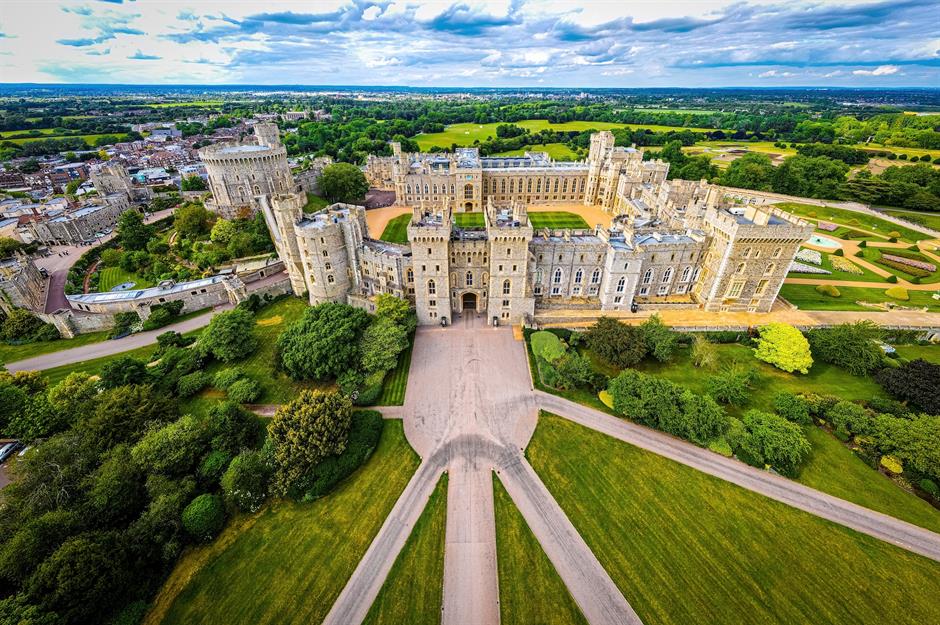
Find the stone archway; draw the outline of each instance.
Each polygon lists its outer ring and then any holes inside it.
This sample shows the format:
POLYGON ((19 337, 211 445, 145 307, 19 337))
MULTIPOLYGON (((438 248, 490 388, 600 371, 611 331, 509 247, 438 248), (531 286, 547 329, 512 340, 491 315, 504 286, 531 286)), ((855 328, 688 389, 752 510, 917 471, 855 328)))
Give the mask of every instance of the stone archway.
POLYGON ((461 310, 464 311, 476 312, 477 308, 478 298, 477 294, 472 292, 467 292, 462 295, 461 300, 461 310))
POLYGON ((465 212, 472 212, 473 210, 473 203, 469 201, 467 203, 466 201, 464 208, 465 208, 465 212))

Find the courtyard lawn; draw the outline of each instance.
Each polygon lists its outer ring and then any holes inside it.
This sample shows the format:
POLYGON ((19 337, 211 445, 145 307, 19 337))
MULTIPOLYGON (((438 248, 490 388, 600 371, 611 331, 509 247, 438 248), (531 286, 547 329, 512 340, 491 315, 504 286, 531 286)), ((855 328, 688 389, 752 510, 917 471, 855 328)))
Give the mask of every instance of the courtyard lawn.
POLYGON ((454 212, 453 216, 455 224, 459 228, 473 229, 485 227, 485 218, 482 212, 463 213, 459 212, 454 212))
POLYGON ((71 339, 61 339, 53 341, 48 341, 29 343, 18 345, 11 345, 4 343, 0 343, 0 365, 26 359, 45 354, 103 341, 107 339, 107 332, 98 332, 79 335, 71 339))
MULTIPOLYGON (((827 253, 821 253, 822 263, 818 267, 830 271, 832 274, 823 274, 803 273, 791 271, 786 277, 823 280, 856 281, 867 282, 883 282, 886 280, 867 268, 852 262, 862 273, 858 274, 835 270, 832 265, 831 255, 827 253)), ((886 283, 885 289, 892 285, 886 283)), ((803 263, 810 266, 815 266, 810 263, 803 263)), ((849 258, 850 263, 853 259, 849 258)))
POLYGON ((814 450, 809 460, 803 467, 797 481, 813 488, 928 529, 940 533, 940 511, 924 500, 902 489, 891 480, 867 465, 863 461, 847 450, 844 444, 827 432, 817 427, 804 428, 814 450))
POLYGON ((375 405, 382 406, 399 406, 403 405, 407 386, 408 375, 410 368, 414 337, 412 336, 408 347, 399 355, 399 359, 396 367, 385 375, 382 391, 375 405))
POLYGON ((158 596, 144 622, 148 625, 215 625, 222 619, 228 625, 298 624, 320 623, 325 617, 417 467, 420 460, 406 442, 401 421, 387 421, 378 447, 367 463, 330 494, 312 503, 274 502, 247 519, 237 518, 212 544, 190 550, 183 556, 158 596))
POLYGON ((496 526, 498 580, 501 625, 562 625, 587 624, 576 603, 532 532, 500 481, 493 475, 493 480, 496 526))
POLYGON ((804 217, 833 222, 871 231, 887 238, 892 231, 898 232, 905 241, 912 242, 932 238, 930 235, 899 225, 871 215, 846 209, 788 202, 774 204, 776 208, 804 217))
MULTIPOLYGON (((931 311, 940 311, 940 300, 932 299, 932 294, 939 291, 908 290, 909 300, 901 301, 893 299, 885 294, 885 289, 862 287, 849 287, 839 286, 840 297, 835 298, 816 292, 814 285, 796 284, 788 284, 784 283, 779 295, 799 308, 806 310, 840 310, 877 312, 877 309, 856 304, 857 300, 874 303, 890 302, 909 307, 926 307, 931 311)), ((886 288, 893 285, 885 284, 886 288)))
POLYGON ((437 625, 441 619, 444 566, 445 532, 447 505, 447 474, 443 473, 426 506, 392 568, 364 621, 364 625, 437 625))
POLYGON ((637 613, 646 623, 763 625, 796 623, 883 624, 888 614, 891 622, 916 624, 940 621, 940 564, 824 520, 560 418, 543 414, 526 453, 533 467, 637 613))
POLYGON ((99 275, 98 292, 106 292, 123 283, 130 282, 134 284, 132 288, 145 288, 153 286, 151 282, 141 277, 135 273, 125 271, 119 267, 107 267, 99 270, 99 275))
POLYGON ((584 219, 579 214, 563 211, 533 211, 528 213, 530 222, 533 228, 566 229, 590 229, 590 227, 584 219))
POLYGON ((390 220, 387 224, 379 239, 392 243, 403 244, 408 244, 407 233, 407 228, 413 215, 408 214, 404 214, 390 220))
POLYGON ((328 200, 322 197, 310 193, 306 193, 307 201, 303 209, 303 213, 312 213, 327 207, 330 204, 328 200))
POLYGON ((512 150, 492 155, 495 156, 524 156, 525 152, 546 152, 552 160, 563 161, 570 161, 577 160, 578 154, 565 144, 561 143, 550 143, 548 144, 536 144, 527 146, 516 150, 512 150))

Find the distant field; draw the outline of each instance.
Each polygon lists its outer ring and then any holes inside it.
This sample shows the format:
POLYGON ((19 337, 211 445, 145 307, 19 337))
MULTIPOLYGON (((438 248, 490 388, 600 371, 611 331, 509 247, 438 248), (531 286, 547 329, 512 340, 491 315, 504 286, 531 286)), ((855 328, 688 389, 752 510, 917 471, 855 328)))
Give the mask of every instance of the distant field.
POLYGON ((42 135, 53 135, 57 133, 59 129, 51 128, 42 128, 40 129, 18 130, 0 131, 0 138, 4 138, 38 132, 42 135))
POLYGON ((574 213, 563 211, 549 211, 545 212, 537 211, 529 212, 529 219, 533 228, 566 229, 587 229, 591 228, 581 216, 574 213))
POLYGON ((148 104, 145 106, 152 108, 190 107, 217 107, 222 105, 225 101, 218 100, 216 101, 195 101, 179 102, 157 103, 148 104))
POLYGON ((713 109, 697 109, 679 108, 671 109, 649 108, 636 108, 631 110, 639 112, 671 114, 692 115, 701 114, 699 115, 716 114, 721 112, 713 109))
POLYGON ((494 156, 523 156, 525 152, 547 152, 552 159, 559 161, 568 161, 577 160, 578 155, 566 145, 562 143, 552 143, 548 144, 534 144, 520 149, 503 152, 497 154, 494 156))
MULTIPOLYGON (((126 138, 126 133, 114 132, 116 133, 87 134, 83 135, 61 135, 45 134, 41 136, 16 139, 10 139, 0 138, 0 141, 10 141, 19 145, 40 140, 54 139, 81 138, 85 140, 89 145, 93 145, 95 140, 101 137, 108 136, 115 136, 122 140, 126 138)), ((22 134, 22 131, 16 131, 9 134, 22 134)))

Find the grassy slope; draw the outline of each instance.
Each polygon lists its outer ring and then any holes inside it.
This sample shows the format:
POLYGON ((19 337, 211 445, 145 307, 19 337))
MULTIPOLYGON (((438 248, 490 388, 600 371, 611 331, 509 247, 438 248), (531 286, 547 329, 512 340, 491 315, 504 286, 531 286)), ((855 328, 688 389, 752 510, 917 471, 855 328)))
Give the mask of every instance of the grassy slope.
POLYGON ((31 343, 19 345, 9 345, 0 343, 0 364, 13 362, 45 354, 99 342, 107 339, 107 331, 79 335, 71 339, 61 339, 53 341, 31 343))
POLYGON ((852 623, 926 623, 940 620, 940 564, 825 521, 556 417, 542 416, 527 453, 536 471, 645 623, 697 624, 852 623))
POLYGON ((447 474, 445 473, 440 479, 403 549, 398 556, 364 622, 365 625, 422 625, 437 625, 441 618, 444 566, 445 531, 447 504, 447 474))
POLYGON ((225 530, 217 542, 225 546, 208 557, 200 558, 200 550, 213 550, 214 544, 188 553, 177 566, 145 623, 151 624, 215 625, 224 621, 227 625, 298 624, 319 623, 326 615, 418 465, 418 458, 405 441, 401 421, 387 421, 378 449, 365 465, 329 495, 310 504, 280 502, 263 509, 248 527, 236 525, 225 530), (193 566, 190 562, 204 560, 201 566, 193 566))
POLYGON ((383 387, 382 392, 375 405, 384 406, 399 406, 403 405, 406 391, 413 346, 413 336, 407 349, 401 353, 396 367, 387 374, 383 382, 383 387))
POLYGON ((560 229, 564 228, 577 229, 590 229, 590 227, 584 219, 579 214, 563 211, 534 211, 529 213, 529 219, 533 228, 541 228, 560 229))
POLYGON ((493 480, 495 507, 500 603, 501 625, 566 625, 587 623, 563 582, 500 481, 494 475, 493 480))
POLYGON ((898 345, 896 348, 900 356, 911 360, 919 358, 934 363, 940 364, 940 345, 898 345))
POLYGON ((894 209, 896 210, 885 210, 884 212, 893 216, 906 219, 922 221, 924 225, 935 230, 940 230, 940 214, 894 209))
POLYGON ((387 224, 380 238, 382 240, 393 243, 404 244, 408 244, 407 233, 407 228, 410 222, 412 215, 406 214, 391 219, 387 224))
POLYGON ((329 205, 329 201, 321 197, 310 193, 306 193, 307 201, 303 209, 304 213, 311 213, 323 209, 329 205))
POLYGON ((854 211, 832 207, 825 207, 807 204, 786 202, 775 204, 775 207, 801 216, 835 222, 867 230, 887 237, 890 232, 895 231, 901 234, 902 238, 910 242, 931 238, 929 235, 895 224, 874 216, 854 211))
POLYGON ((779 295, 803 310, 841 310, 879 312, 874 309, 856 304, 856 300, 875 303, 882 302, 893 302, 905 306, 926 307, 931 311, 940 311, 940 301, 932 299, 932 291, 909 291, 909 301, 899 301, 886 296, 885 291, 890 285, 886 284, 885 289, 861 287, 849 287, 839 286, 840 297, 834 298, 816 292, 814 285, 784 284, 779 295))

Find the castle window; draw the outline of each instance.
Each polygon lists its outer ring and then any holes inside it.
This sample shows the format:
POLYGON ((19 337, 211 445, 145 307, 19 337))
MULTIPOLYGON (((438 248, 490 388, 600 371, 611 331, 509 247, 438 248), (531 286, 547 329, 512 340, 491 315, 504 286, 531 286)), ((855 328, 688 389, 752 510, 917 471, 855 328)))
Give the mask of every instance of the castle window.
POLYGON ((535 283, 539 285, 540 285, 543 279, 543 273, 541 268, 538 268, 535 274, 535 283))
POLYGON ((331 263, 327 262, 325 264, 325 269, 329 271, 330 270, 332 269, 331 263))
POLYGON ((591 280, 591 284, 598 284, 600 280, 600 270, 596 268, 593 272, 592 275, 591 280))
POLYGON ((745 280, 739 280, 732 283, 727 293, 726 297, 730 299, 738 298, 743 290, 745 284, 745 280))
POLYGON ((580 262, 583 263, 584 261, 584 256, 582 253, 580 256, 580 262))
POLYGON ((527 184, 527 192, 530 193, 531 193, 532 189, 532 180, 530 179, 528 179, 527 184))
POLYGON ((669 286, 665 284, 664 284, 659 287, 658 291, 658 295, 662 296, 668 294, 669 286))
POLYGON ((567 193, 568 189, 568 178, 564 179, 562 186, 562 191, 563 193, 567 193))
POLYGON ((553 180, 555 181, 554 182, 553 191, 554 193, 558 193, 559 187, 559 182, 557 178, 553 180))
POLYGON ((537 258, 537 262, 541 263, 543 260, 543 255, 541 254, 539 254, 537 258))
POLYGON ((777 247, 773 252, 772 257, 775 258, 779 258, 782 252, 782 248, 781 247, 777 247))
POLYGON ((506 190, 506 183, 505 179, 504 179, 500 181, 500 193, 505 194, 506 190))
POLYGON ((428 281, 427 285, 427 289, 428 295, 436 295, 436 284, 434 280, 433 279, 428 281))
POLYGON ((502 288, 502 291, 503 295, 509 295, 511 291, 511 281, 509 280, 504 280, 502 288))
POLYGON ((671 280, 673 272, 673 268, 669 266, 665 271, 662 278, 662 283, 664 284, 668 284, 671 280))
POLYGON ((759 259, 761 255, 761 250, 759 249, 757 249, 754 254, 753 258, 755 259, 759 259))
POLYGON ((753 249, 749 247, 744 250, 743 255, 742 253, 743 258, 749 258, 752 250, 753 249))
POLYGON ((411 194, 411 187, 409 183, 407 186, 406 184, 406 194, 411 194))
POLYGON ((697 281, 699 277, 701 272, 701 269, 702 268, 698 267, 694 270, 693 274, 692 279, 693 282, 697 281))
POLYGON ((582 281, 583 275, 583 271, 579 268, 576 272, 574 282, 579 285, 582 281))
POLYGON ((430 308, 431 307, 436 307, 436 300, 429 300, 428 304, 430 308))
POLYGON ((536 188, 536 192, 539 193, 541 192, 542 184, 542 180, 538 178, 536 188))
POLYGON ((435 194, 436 195, 438 193, 438 189, 437 184, 434 184, 432 188, 433 190, 433 194, 435 194))
POLYGON ((453 184, 451 184, 451 193, 452 195, 455 194, 455 185, 453 184))
POLYGON ((554 273, 553 280, 554 283, 557 284, 561 283, 562 277, 562 270, 559 268, 557 268, 554 273))
POLYGON ((506 253, 507 257, 511 257, 511 248, 507 248, 507 249, 506 253))
MULTIPOLYGON (((515 180, 511 178, 509 186, 509 193, 512 194, 514 193, 515 184, 515 180)), ((520 186, 520 191, 521 189, 521 184, 520 186)), ((505 183, 504 186, 505 188, 505 183)))
POLYGON ((467 199, 472 199, 473 197, 473 186, 470 184, 466 184, 464 188, 464 198, 467 199))
POLYGON ((427 248, 427 254, 430 256, 432 253, 432 248, 427 248))
POLYGON ((465 286, 469 287, 474 285, 473 284, 473 276, 472 272, 468 271, 466 274, 465 279, 465 286))
POLYGON ((765 275, 769 275, 774 273, 775 269, 775 264, 771 262, 766 268, 764 272, 765 275))
POLYGON ((625 277, 621 277, 618 281, 616 288, 616 292, 619 293, 623 293, 625 288, 625 277))
POLYGON ((406 277, 407 282, 413 282, 414 280, 414 274, 413 269, 409 268, 406 273, 407 279, 406 277))
POLYGON ((329 284, 333 284, 335 281, 335 279, 333 275, 328 275, 327 277, 327 281, 329 284))
POLYGON ((686 266, 683 270, 680 280, 682 283, 688 282, 691 275, 691 266, 686 266))
POLYGON ((646 285, 651 283, 653 278, 653 270, 654 269, 650 268, 645 273, 642 280, 642 284, 646 285))
POLYGON ((502 307, 509 307, 510 305, 510 300, 502 300, 502 307))
POLYGON ((620 304, 622 301, 622 296, 616 296, 614 299, 614 303, 616 304, 620 304))
POLYGON ((540 296, 542 293, 542 288, 540 284, 536 284, 534 287, 534 291, 533 291, 535 296, 540 296))
POLYGON ((424 185, 424 192, 425 194, 429 194, 429 186, 426 182, 424 185))
POLYGON ((328 250, 324 250, 323 249, 322 254, 324 257, 328 257, 329 255, 328 250))
POLYGON ((760 280, 755 291, 754 296, 762 296, 766 290, 768 284, 768 280, 760 280))
POLYGON ((585 190, 585 179, 582 178, 581 180, 580 191, 582 194, 585 190))
POLYGON ((740 263, 737 268, 736 273, 744 273, 746 268, 746 263, 740 263))

